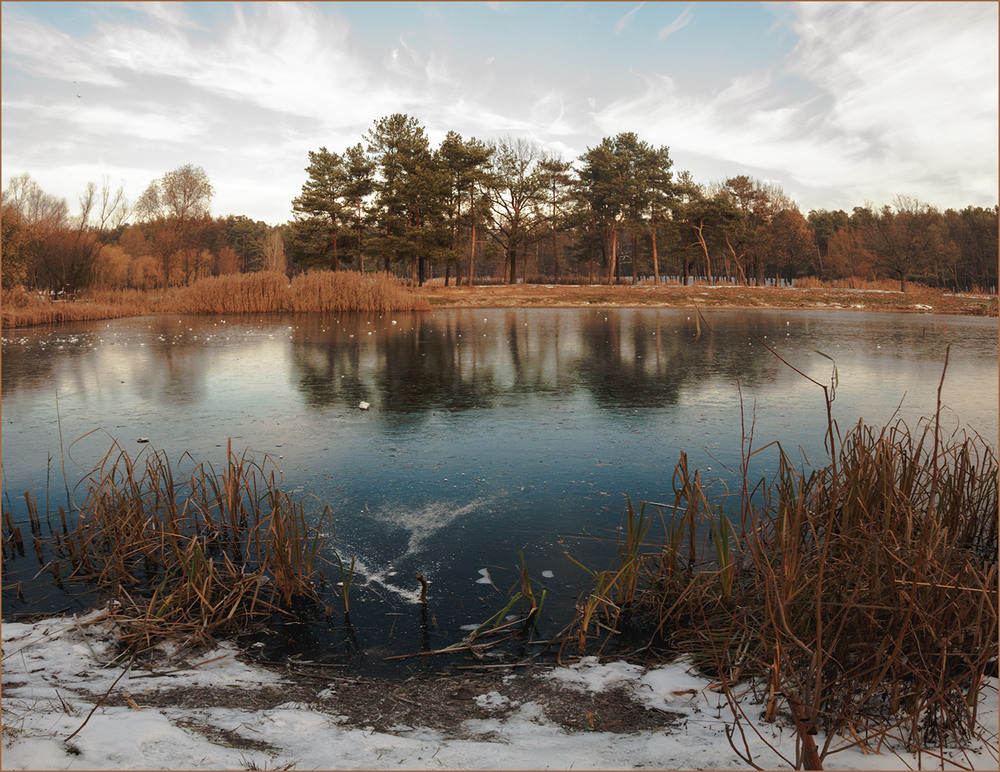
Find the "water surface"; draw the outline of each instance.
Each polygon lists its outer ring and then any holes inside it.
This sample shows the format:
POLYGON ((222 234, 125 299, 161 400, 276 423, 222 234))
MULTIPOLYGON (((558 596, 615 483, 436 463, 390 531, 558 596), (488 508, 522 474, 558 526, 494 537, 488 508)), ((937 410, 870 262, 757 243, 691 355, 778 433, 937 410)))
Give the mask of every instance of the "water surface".
MULTIPOLYGON (((337 550, 358 559, 360 599, 351 605, 367 653, 417 646, 418 631, 444 646, 499 608, 518 575, 520 550, 538 586, 547 589, 553 626, 558 629, 586 578, 565 553, 597 566, 608 559, 626 493, 637 501, 673 502, 671 474, 682 450, 722 494, 751 427, 756 446, 776 440, 799 457, 822 463, 826 414, 821 383, 833 388, 835 417, 845 430, 862 417, 876 426, 898 416, 912 423, 934 412, 947 347, 951 354, 943 389, 945 429, 977 431, 997 446, 997 333, 995 320, 924 315, 766 311, 710 311, 702 316, 684 310, 503 310, 450 310, 392 315, 160 316, 10 331, 2 341, 4 507, 25 518, 20 496, 28 489, 62 504, 63 466, 70 488, 116 441, 132 452, 163 450, 172 461, 186 452, 221 469, 227 445, 275 460, 288 490, 315 495, 335 511, 337 550), (431 624, 414 605, 417 571, 432 581, 431 624), (798 373, 764 347, 772 346, 798 373)), ((4 613, 71 606, 77 601, 49 586, 27 593, 24 603, 4 592, 4 613)), ((39 566, 26 558, 6 567, 4 586, 36 574, 39 566)), ((325 632, 311 629, 304 645, 323 646, 325 632)), ((761 474, 774 456, 760 455, 761 474)))

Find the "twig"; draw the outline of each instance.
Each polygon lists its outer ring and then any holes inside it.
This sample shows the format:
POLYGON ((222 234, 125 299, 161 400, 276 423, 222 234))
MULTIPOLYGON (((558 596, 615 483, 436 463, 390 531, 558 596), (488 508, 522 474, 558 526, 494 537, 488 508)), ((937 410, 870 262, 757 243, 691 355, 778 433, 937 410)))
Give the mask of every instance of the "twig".
POLYGON ((115 687, 119 682, 129 671, 135 659, 135 654, 129 663, 111 685, 105 693, 94 706, 82 724, 70 735, 66 738, 64 742, 68 742, 80 732, 84 728, 98 708, 102 705, 115 687))
POLYGON ((189 670, 214 662, 227 658, 230 655, 223 655, 194 664, 162 672, 145 674, 134 676, 135 679, 157 677, 170 675, 189 670))

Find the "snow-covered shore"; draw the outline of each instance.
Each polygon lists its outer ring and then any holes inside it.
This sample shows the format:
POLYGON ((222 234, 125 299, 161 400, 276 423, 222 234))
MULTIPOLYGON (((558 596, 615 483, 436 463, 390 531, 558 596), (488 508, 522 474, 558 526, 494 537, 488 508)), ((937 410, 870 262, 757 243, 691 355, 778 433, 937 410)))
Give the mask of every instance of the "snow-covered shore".
MULTIPOLYGON (((730 712, 707 680, 681 662, 648 669, 622 662, 600 663, 595 659, 532 673, 530 689, 524 673, 467 681, 458 694, 447 694, 448 683, 415 696, 397 684, 383 684, 384 699, 408 711, 409 718, 392 723, 352 715, 351 703, 365 686, 355 679, 314 677, 302 681, 291 674, 241 662, 236 649, 228 644, 198 655, 179 670, 177 658, 165 657, 159 671, 101 666, 112 657, 112 637, 93 616, 78 620, 63 618, 3 625, 3 769, 748 769, 725 737, 732 722, 730 712), (588 699, 613 693, 649 718, 633 729, 603 713, 596 722, 588 699), (420 722, 422 700, 456 700, 453 726, 420 722), (579 712, 582 729, 570 729, 547 708, 558 703, 564 715, 579 712)), ((744 707, 761 739, 748 726, 734 737, 741 748, 745 737, 757 765, 769 769, 789 768, 778 754, 795 759, 795 734, 782 720, 770 725, 758 720, 761 710, 748 699, 744 707)), ((952 754, 947 768, 997 769, 998 682, 992 678, 982 695, 979 719, 991 740, 952 754)), ((855 746, 827 758, 829 769, 894 769, 941 768, 941 760, 925 755, 866 752, 855 746)))

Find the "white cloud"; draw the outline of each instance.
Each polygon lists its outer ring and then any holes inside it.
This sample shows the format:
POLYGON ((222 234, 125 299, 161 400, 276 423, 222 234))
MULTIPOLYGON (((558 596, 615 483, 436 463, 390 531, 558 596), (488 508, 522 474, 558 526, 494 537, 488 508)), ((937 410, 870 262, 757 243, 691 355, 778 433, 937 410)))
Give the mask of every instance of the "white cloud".
POLYGON ((688 5, 675 20, 658 31, 657 37, 661 40, 665 39, 674 33, 687 26, 691 21, 693 17, 693 6, 688 5))
POLYGON ((79 41, 65 33, 23 16, 15 7, 4 4, 2 14, 4 58, 10 57, 25 72, 60 80, 101 85, 121 85, 122 81, 111 72, 104 57, 97 55, 98 51, 86 45, 81 46, 79 41))
POLYGON ((615 32, 620 33, 628 25, 632 18, 645 4, 645 2, 641 2, 635 6, 627 13, 619 19, 615 26, 615 32))
POLYGON ((985 4, 805 3, 796 6, 793 28, 802 38, 781 72, 760 71, 736 75, 725 88, 709 93, 686 93, 673 78, 647 75, 643 94, 620 99, 593 117, 605 134, 641 127, 643 135, 674 149, 775 171, 790 184, 814 188, 839 187, 847 199, 884 201, 903 191, 945 207, 995 201, 997 182, 997 7, 985 4), (809 88, 790 90, 784 86, 788 77, 805 81, 809 88))
MULTIPOLYGON (((685 68, 671 69, 663 45, 635 49, 637 39, 613 38, 569 67, 569 49, 538 50, 513 56, 486 34, 474 47, 448 40, 449 6, 441 6, 443 21, 400 30, 354 31, 345 19, 353 7, 304 3, 256 3, 218 6, 207 16, 181 4, 134 3, 135 14, 119 5, 102 6, 93 25, 72 35, 35 19, 29 6, 3 4, 4 92, 4 163, 41 177, 42 169, 66 167, 99 157, 108 162, 105 172, 164 164, 141 184, 184 162, 203 164, 220 192, 214 209, 237 211, 229 196, 253 188, 248 216, 276 221, 301 184, 307 151, 323 145, 338 149, 358 143, 377 118, 400 111, 420 119, 433 142, 450 129, 485 140, 508 134, 534 140, 569 159, 618 131, 635 131, 651 143, 669 145, 673 156, 702 159, 713 175, 745 172, 777 179, 790 192, 804 189, 827 198, 837 188, 842 205, 888 200, 901 191, 942 206, 996 201, 997 175, 997 6, 977 3, 808 3, 779 7, 777 28, 746 45, 778 50, 774 42, 794 33, 799 43, 782 61, 762 53, 754 69, 737 60, 726 80, 726 39, 704 38, 716 88, 695 90, 685 68)), ((718 33, 694 22, 695 5, 686 5, 671 23, 646 38, 718 33)), ((604 8, 600 31, 635 25, 642 2, 604 8)), ((570 5, 561 6, 560 24, 570 17, 582 22, 570 5)), ((51 191, 74 199, 76 188, 51 191)), ((587 31, 568 25, 566 36, 587 31)), ((507 19, 488 15, 496 27, 507 19)))

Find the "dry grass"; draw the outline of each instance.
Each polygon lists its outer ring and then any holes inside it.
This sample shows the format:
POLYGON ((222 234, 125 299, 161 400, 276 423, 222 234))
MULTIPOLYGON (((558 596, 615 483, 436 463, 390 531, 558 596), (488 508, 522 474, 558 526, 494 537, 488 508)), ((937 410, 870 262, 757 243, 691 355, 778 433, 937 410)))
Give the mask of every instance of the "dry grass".
POLYGON ((994 450, 978 436, 941 437, 937 419, 924 421, 913 431, 902 422, 877 430, 860 423, 841 439, 830 421, 831 457, 827 466, 807 472, 796 466, 779 448, 779 470, 771 482, 749 480, 752 430, 743 464, 738 530, 723 517, 721 505, 713 505, 683 455, 674 472, 675 504, 659 507, 665 533, 652 550, 648 541, 649 517, 627 505, 625 537, 614 569, 594 573, 593 589, 578 603, 577 619, 565 638, 583 650, 609 631, 641 629, 672 652, 685 651, 714 677, 729 700, 740 732, 752 730, 736 691, 754 690, 769 721, 784 711, 798 731, 799 755, 788 763, 815 769, 840 749, 860 745, 869 749, 895 746, 934 755, 977 736, 976 709, 984 675, 996 663, 998 620, 997 548, 998 468, 994 450), (821 729, 826 739, 818 746, 813 737, 821 729))
MULTIPOLYGON (((832 280, 822 280, 817 277, 807 276, 795 280, 795 288, 806 289, 846 289, 885 292, 900 292, 900 280, 884 279, 871 279, 859 277, 849 277, 832 280)), ((927 292, 931 289, 925 285, 915 282, 907 282, 907 291, 917 293, 927 292)))
POLYGON ((172 291, 159 306, 157 310, 184 313, 260 313, 288 311, 288 279, 284 274, 276 272, 262 272, 247 274, 231 274, 200 279, 189 286, 172 291))
POLYGON ((17 287, 2 292, 2 327, 9 328, 64 322, 136 316, 157 312, 202 313, 331 312, 355 311, 379 313, 430 309, 429 303, 389 275, 348 272, 315 271, 297 276, 292 282, 281 272, 264 272, 204 278, 187 287, 164 290, 96 290, 83 293, 71 300, 53 300, 17 287))
POLYGON ((134 290, 107 290, 84 294, 73 300, 53 300, 34 293, 30 293, 21 287, 3 290, 1 302, 2 306, 2 325, 5 329, 45 324, 113 318, 142 315, 149 312, 151 300, 146 293, 134 290))
POLYGON ((363 274, 356 272, 315 271, 297 276, 290 282, 283 273, 265 272, 250 274, 234 274, 203 279, 174 292, 159 306, 159 310, 188 313, 336 312, 353 311, 380 313, 391 311, 417 310, 429 307, 394 279, 384 274, 363 274))
MULTIPOLYGON (((330 509, 325 508, 315 517, 278 487, 277 473, 268 459, 258 464, 246 452, 238 456, 229 447, 225 471, 220 474, 200 463, 179 477, 163 453, 142 453, 134 458, 116 445, 82 483, 87 493, 75 525, 63 528, 55 531, 50 568, 58 581, 63 564, 67 578, 92 582, 109 605, 110 620, 118 630, 122 644, 131 650, 143 650, 168 637, 195 644, 208 642, 221 635, 241 631, 270 614, 301 608, 323 610, 319 597, 321 554, 332 527, 330 509)), ((32 510, 32 523, 39 518, 32 510)))
POLYGON ((394 278, 385 274, 363 274, 355 272, 340 272, 316 271, 300 275, 293 280, 289 289, 290 310, 299 312, 348 311, 362 311, 378 313, 394 311, 427 310, 430 304, 404 287, 394 278))

